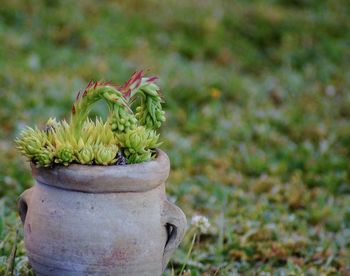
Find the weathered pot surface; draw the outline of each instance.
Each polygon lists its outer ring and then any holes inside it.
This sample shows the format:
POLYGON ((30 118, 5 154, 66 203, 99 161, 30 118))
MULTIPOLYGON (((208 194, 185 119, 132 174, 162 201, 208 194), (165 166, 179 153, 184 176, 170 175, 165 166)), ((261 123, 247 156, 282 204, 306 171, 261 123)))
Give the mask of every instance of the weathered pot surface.
POLYGON ((59 166, 52 168, 37 168, 32 165, 32 172, 36 182, 35 186, 25 191, 18 200, 18 208, 24 227, 25 248, 30 262, 37 275, 160 275, 165 268, 173 252, 182 240, 186 226, 186 218, 182 211, 166 199, 165 190, 165 181, 168 177, 170 165, 167 155, 159 149, 156 160, 138 164, 122 166, 95 166, 73 165, 66 167, 59 166))

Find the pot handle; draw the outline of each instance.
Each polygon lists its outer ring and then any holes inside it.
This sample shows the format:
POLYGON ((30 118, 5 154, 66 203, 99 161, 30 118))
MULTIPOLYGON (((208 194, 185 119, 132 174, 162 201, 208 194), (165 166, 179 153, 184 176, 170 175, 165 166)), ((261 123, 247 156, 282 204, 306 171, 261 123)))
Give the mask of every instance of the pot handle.
POLYGON ((24 225, 26 217, 28 209, 28 203, 30 199, 33 189, 34 188, 31 188, 26 190, 18 197, 17 202, 17 210, 20 216, 22 222, 24 225))
POLYGON ((162 215, 167 234, 167 239, 164 250, 163 259, 163 271, 164 271, 169 261, 171 256, 179 245, 182 240, 184 236, 187 225, 187 221, 185 216, 182 210, 178 207, 172 203, 166 200, 164 202, 162 215))

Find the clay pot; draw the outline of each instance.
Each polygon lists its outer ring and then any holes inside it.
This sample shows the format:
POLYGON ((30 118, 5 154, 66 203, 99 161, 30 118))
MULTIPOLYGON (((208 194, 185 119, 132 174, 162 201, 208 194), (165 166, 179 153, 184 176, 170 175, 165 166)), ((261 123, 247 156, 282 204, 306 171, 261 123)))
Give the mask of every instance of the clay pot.
POLYGON ((172 254, 183 238, 186 226, 186 218, 182 211, 166 199, 165 190, 165 181, 168 177, 170 165, 167 155, 163 151, 158 151, 157 159, 139 164, 120 166, 101 166, 71 165, 67 167, 59 166, 52 168, 37 168, 32 165, 32 172, 36 182, 35 186, 25 191, 18 200, 18 210, 24 226, 25 245, 30 263, 38 275, 161 275, 165 268, 172 254))

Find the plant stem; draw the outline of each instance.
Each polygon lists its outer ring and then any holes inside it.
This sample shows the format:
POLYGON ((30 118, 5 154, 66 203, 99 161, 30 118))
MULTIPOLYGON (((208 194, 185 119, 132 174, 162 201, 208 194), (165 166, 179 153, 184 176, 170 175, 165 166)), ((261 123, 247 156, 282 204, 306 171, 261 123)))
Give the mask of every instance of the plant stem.
POLYGON ((11 253, 8 260, 7 267, 5 274, 6 276, 10 276, 14 275, 14 271, 15 261, 17 250, 17 244, 19 232, 18 226, 15 234, 15 238, 11 253))
POLYGON ((186 266, 191 254, 196 238, 196 233, 194 233, 190 247, 185 259, 185 261, 180 271, 179 275, 183 275, 182 274, 186 266))

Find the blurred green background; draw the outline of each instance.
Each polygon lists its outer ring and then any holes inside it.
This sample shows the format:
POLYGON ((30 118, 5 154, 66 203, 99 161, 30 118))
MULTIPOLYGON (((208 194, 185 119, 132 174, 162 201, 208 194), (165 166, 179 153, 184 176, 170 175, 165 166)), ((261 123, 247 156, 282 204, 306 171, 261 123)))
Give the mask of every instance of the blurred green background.
MULTIPOLYGON (((151 69, 149 74, 159 76, 168 119, 162 130, 163 148, 171 159, 172 169, 168 185, 168 194, 185 212, 189 220, 196 214, 206 216, 211 224, 210 232, 201 234, 196 240, 188 261, 186 255, 190 248, 194 226, 190 226, 187 236, 171 262, 166 274, 178 274, 185 263, 185 275, 335 275, 350 275, 350 95, 349 91, 350 77, 350 3, 346 0, 322 0, 188 1, 65 1, 13 0, 1 2, 0 13, 0 274, 11 268, 11 251, 17 243, 17 254, 14 265, 15 273, 22 275, 30 274, 23 245, 20 223, 15 210, 15 202, 18 195, 33 184, 28 164, 15 149, 13 140, 25 125, 43 125, 50 115, 61 119, 68 115, 77 90, 89 81, 102 79, 122 83, 137 69, 151 69), (16 242, 16 228, 20 229, 19 236, 16 242)), ((94 112, 100 114, 101 107, 94 112)))

